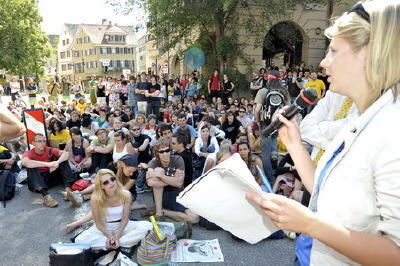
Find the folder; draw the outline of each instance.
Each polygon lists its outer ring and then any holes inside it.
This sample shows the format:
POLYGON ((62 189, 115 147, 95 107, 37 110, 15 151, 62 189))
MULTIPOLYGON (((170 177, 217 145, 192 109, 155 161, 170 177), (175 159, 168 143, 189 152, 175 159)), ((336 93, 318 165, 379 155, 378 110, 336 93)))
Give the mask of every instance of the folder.
POLYGON ((262 190, 238 153, 236 153, 228 159, 219 164, 194 181, 179 194, 176 201, 195 213, 203 217, 251 244, 254 244, 266 238, 279 229, 271 221, 268 216, 266 216, 258 205, 246 199, 245 195, 249 192, 255 193, 263 197, 266 195, 262 190))

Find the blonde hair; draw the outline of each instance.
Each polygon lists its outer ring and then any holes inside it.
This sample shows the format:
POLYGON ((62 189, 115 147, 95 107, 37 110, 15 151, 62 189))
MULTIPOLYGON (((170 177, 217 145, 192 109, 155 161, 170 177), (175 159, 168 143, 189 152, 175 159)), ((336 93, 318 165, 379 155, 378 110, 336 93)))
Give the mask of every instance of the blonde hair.
POLYGON ((100 169, 97 173, 95 178, 94 189, 91 199, 98 207, 101 218, 104 219, 105 217, 106 211, 107 205, 106 207, 107 196, 105 192, 102 187, 103 183, 102 185, 101 177, 105 175, 110 175, 116 178, 117 187, 115 193, 122 203, 126 203, 125 202, 130 200, 129 195, 119 180, 114 173, 114 172, 108 169, 100 169))
POLYGON ((399 28, 400 18, 400 2, 396 0, 374 1, 363 2, 363 6, 370 15, 370 23, 354 13, 345 13, 334 21, 332 25, 324 31, 327 38, 340 37, 348 41, 355 51, 359 50, 366 45, 368 45, 366 68, 366 76, 370 91, 370 94, 367 101, 367 107, 372 104, 389 89, 392 89, 395 99, 400 88, 400 69, 397 62, 400 57, 400 51, 399 47, 400 39, 399 28))

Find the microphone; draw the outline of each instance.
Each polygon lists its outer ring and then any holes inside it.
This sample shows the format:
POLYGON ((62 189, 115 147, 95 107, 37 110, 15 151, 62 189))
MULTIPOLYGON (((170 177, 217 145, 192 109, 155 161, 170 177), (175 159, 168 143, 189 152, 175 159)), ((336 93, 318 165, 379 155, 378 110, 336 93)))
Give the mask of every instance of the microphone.
MULTIPOLYGON (((315 89, 311 88, 307 88, 298 95, 293 104, 288 107, 282 115, 284 117, 289 120, 295 116, 298 113, 304 109, 308 106, 314 104, 318 98, 318 95, 315 89)), ((271 123, 267 128, 263 130, 262 134, 267 137, 269 136, 283 125, 283 123, 278 119, 274 119, 271 123)))

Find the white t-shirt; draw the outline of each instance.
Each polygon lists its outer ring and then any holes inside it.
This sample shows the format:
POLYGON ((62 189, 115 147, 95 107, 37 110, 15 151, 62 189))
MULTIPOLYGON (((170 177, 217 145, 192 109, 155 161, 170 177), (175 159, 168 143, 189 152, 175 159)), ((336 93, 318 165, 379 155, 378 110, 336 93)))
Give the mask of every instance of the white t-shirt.
POLYGON ((11 93, 18 93, 20 90, 20 83, 18 82, 10 82, 11 93))

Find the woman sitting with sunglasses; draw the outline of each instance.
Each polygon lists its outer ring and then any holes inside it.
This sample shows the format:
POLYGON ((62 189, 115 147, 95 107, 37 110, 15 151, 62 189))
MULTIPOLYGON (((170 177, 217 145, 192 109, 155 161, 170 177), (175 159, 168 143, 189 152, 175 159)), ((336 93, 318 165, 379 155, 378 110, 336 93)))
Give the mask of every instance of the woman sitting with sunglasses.
POLYGON ((75 243, 90 243, 91 247, 95 249, 116 249, 120 247, 129 248, 137 244, 140 240, 144 238, 147 232, 152 228, 151 222, 141 221, 130 221, 129 217, 131 202, 131 193, 127 190, 125 190, 123 186, 112 171, 107 169, 102 169, 97 172, 95 183, 95 188, 91 198, 91 208, 95 224, 76 238, 75 243))

